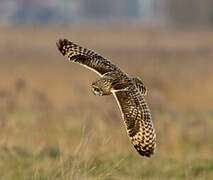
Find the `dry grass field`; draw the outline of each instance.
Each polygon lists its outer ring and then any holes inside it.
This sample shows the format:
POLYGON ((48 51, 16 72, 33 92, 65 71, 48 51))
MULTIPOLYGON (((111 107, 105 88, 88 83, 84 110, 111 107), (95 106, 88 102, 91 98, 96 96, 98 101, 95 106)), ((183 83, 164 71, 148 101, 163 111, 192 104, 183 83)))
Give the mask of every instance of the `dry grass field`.
POLYGON ((35 27, 0 27, 0 34, 0 179, 7 180, 25 179, 44 180, 61 179, 65 180, 74 179, 86 180, 99 179, 117 179, 177 180, 181 179, 192 180, 209 180, 213 179, 213 89, 213 29, 186 29, 182 30, 150 28, 138 26, 133 28, 121 26, 95 28, 82 26, 77 28, 67 27, 58 28, 54 27, 35 27), (58 39, 65 37, 95 50, 113 61, 132 76, 139 76, 144 82, 148 88, 147 100, 153 113, 153 119, 157 134, 157 151, 151 159, 139 156, 130 143, 123 124, 119 110, 113 97, 96 97, 91 93, 90 84, 99 77, 95 74, 75 64, 70 63, 57 52, 55 43, 58 39))

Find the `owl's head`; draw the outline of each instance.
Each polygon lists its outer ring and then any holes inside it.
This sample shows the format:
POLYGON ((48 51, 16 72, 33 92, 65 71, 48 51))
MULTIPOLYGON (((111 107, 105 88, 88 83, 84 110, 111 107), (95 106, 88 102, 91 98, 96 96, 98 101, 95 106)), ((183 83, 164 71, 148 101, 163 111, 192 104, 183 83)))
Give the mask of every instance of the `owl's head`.
POLYGON ((92 91, 94 95, 103 96, 104 95, 104 91, 99 87, 94 85, 92 85, 92 91))
POLYGON ((114 83, 114 77, 105 75, 104 76, 92 83, 92 90, 94 94, 95 95, 103 96, 105 95, 109 95, 113 93, 111 93, 112 85, 113 81, 114 83))

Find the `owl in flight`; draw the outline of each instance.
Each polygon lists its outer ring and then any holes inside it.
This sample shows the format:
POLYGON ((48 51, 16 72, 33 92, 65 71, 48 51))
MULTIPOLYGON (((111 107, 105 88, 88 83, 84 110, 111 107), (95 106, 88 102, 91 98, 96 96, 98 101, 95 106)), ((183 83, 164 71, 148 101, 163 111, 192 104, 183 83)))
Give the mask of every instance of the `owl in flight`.
POLYGON ((100 75, 100 79, 93 82, 91 87, 94 94, 100 96, 110 95, 112 94, 115 98, 121 111, 124 122, 125 123, 127 132, 130 138, 131 142, 140 155, 144 156, 149 157, 154 153, 156 146, 156 136, 154 128, 150 111, 144 97, 147 92, 147 90, 142 81, 138 78, 131 78, 123 71, 118 67, 108 60, 95 52, 86 48, 80 46, 66 39, 60 40, 56 43, 59 50, 63 55, 68 57, 69 61, 73 62, 78 63, 90 69, 100 75))

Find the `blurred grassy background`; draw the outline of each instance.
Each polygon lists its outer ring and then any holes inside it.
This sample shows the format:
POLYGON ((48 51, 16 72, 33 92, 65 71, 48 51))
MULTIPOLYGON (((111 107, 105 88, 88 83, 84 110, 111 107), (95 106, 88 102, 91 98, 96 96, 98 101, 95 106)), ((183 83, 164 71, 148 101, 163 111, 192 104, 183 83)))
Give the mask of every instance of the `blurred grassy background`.
POLYGON ((213 74, 212 70, 213 64, 213 29, 186 29, 182 30, 146 27, 137 24, 137 29, 132 26, 128 27, 123 25, 117 26, 87 27, 83 26, 58 28, 33 25, 32 26, 2 27, 0 29, 0 126, 0 179, 7 179, 204 179, 213 179, 213 145, 212 141, 213 133, 213 74), (90 90, 90 85, 99 76, 77 65, 69 63, 57 50, 55 43, 59 38, 66 38, 94 50, 113 61, 130 75, 140 77, 148 88, 147 100, 153 113, 153 119, 157 134, 157 150, 155 155, 150 159, 140 157, 131 145, 127 136, 120 114, 119 110, 113 97, 95 97, 90 90))

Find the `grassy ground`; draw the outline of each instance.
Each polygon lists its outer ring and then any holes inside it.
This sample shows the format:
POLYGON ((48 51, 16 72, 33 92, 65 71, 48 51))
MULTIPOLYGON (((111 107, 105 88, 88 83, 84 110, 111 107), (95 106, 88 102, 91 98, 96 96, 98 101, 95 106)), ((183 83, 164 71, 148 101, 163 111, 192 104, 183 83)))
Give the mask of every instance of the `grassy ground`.
POLYGON ((213 74, 212 69, 213 65, 212 30, 187 30, 181 31, 146 28, 138 26, 137 30, 129 28, 114 27, 94 28, 49 28, 36 26, 32 27, 0 28, 0 115, 0 179, 151 179, 196 179, 209 180, 213 178, 213 145, 212 141, 213 131, 213 84, 213 74), (56 50, 55 41, 60 37, 66 37, 97 51, 112 60, 131 75, 140 77, 149 89, 147 99, 152 111, 157 134, 157 152, 151 159, 140 157, 131 145, 126 134, 125 127, 121 119, 119 110, 113 97, 94 97, 90 90, 90 85, 92 81, 98 78, 95 74, 77 65, 68 63, 56 50))

